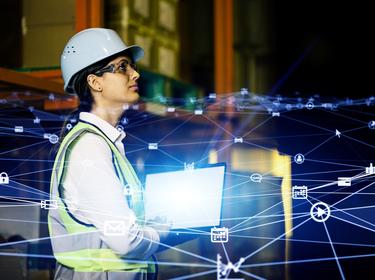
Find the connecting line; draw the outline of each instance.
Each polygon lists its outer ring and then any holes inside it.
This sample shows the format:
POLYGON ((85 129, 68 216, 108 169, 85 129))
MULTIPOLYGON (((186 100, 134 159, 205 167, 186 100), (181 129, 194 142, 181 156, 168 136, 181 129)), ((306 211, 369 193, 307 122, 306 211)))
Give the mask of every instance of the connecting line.
POLYGON ((227 253, 224 243, 222 242, 221 244, 223 248, 227 261, 228 262, 230 262, 230 259, 227 253))
MULTIPOLYGON (((19 166, 21 166, 27 162, 25 159, 24 161, 23 161, 9 172, 12 173, 13 173, 13 171, 19 168, 21 167, 19 166)), ((34 155, 39 153, 41 149, 42 150, 44 147, 43 145, 42 147, 38 149, 27 158, 32 158, 34 155)))
POLYGON ((135 150, 130 151, 126 151, 126 155, 127 155, 137 152, 144 150, 147 150, 145 149, 147 148, 143 147, 135 150))
POLYGON ((182 165, 185 163, 180 160, 172 156, 168 153, 162 150, 163 149, 158 149, 158 151, 162 152, 164 154, 172 159, 173 159, 178 162, 182 164, 182 165))
MULTIPOLYGON (((316 187, 309 189, 309 191, 312 191, 326 187, 334 185, 337 185, 338 181, 334 181, 330 183, 329 183, 316 187)), ((373 176, 373 174, 365 174, 361 173, 352 177, 351 178, 352 181, 360 179, 371 176, 373 176)), ((354 193, 352 194, 354 194, 358 192, 358 191, 354 193)), ((337 204, 336 202, 334 205, 337 204)))
POLYGON ((205 275, 211 274, 216 272, 216 268, 215 270, 211 270, 203 272, 201 272, 189 275, 183 276, 172 278, 169 279, 171 280, 180 280, 189 279, 205 275))
POLYGON ((314 49, 315 45, 319 42, 320 38, 318 37, 309 45, 308 46, 297 59, 289 68, 286 72, 276 83, 272 88, 270 93, 274 93, 278 91, 278 90, 289 77, 298 67, 309 53, 314 49))
MULTIPOLYGON (((49 197, 49 194, 42 194, 46 192, 44 192, 40 190, 39 191, 38 189, 39 193, 38 192, 30 191, 26 189, 19 188, 8 185, 7 184, 7 188, 9 188, 23 191, 24 192, 30 193, 36 195, 46 196, 49 197)), ((25 186, 31 189, 35 190, 37 190, 31 187, 25 186)), ((22 184, 18 183, 21 185, 24 185, 22 184)))
POLYGON ((244 138, 248 136, 250 134, 256 129, 267 122, 274 117, 271 116, 269 117, 259 124, 243 135, 241 136, 244 138))
MULTIPOLYGON (((40 170, 24 173, 20 173, 16 175, 14 175, 10 176, 13 178, 27 175, 40 173, 43 172, 48 172, 52 170, 53 170, 53 168, 49 168, 47 169, 40 170)), ((23 160, 26 161, 26 160, 27 159, 23 160)))
POLYGON ((254 278, 260 280, 266 280, 266 278, 263 278, 256 275, 252 273, 239 269, 239 272, 246 275, 254 278))
MULTIPOLYGON (((329 242, 327 241, 323 241, 307 240, 301 239, 285 238, 281 238, 278 240, 285 241, 298 242, 303 243, 322 244, 329 244, 329 242)), ((366 247, 375 248, 375 245, 371 244, 348 243, 341 242, 332 242, 332 244, 336 245, 353 246, 362 247, 366 247)), ((272 240, 275 238, 271 237, 258 236, 240 235, 231 235, 231 237, 236 237, 246 239, 259 239, 272 240)))
POLYGON ((346 135, 343 135, 344 137, 349 138, 349 139, 357 142, 366 146, 368 146, 372 148, 375 148, 375 146, 373 145, 371 145, 367 143, 354 138, 346 135))
POLYGON ((320 160, 309 159, 310 162, 314 162, 328 164, 343 166, 353 167, 358 168, 362 168, 363 170, 363 166, 354 165, 350 164, 346 164, 342 163, 332 162, 320 160))
POLYGON ((238 187, 242 185, 246 184, 250 182, 250 179, 248 180, 247 181, 232 185, 231 187, 225 188, 222 190, 226 191, 232 189, 236 187, 238 187))
MULTIPOLYGON (((139 127, 139 126, 143 126, 147 124, 148 125, 160 122, 166 122, 172 119, 176 119, 176 117, 172 116, 171 117, 167 117, 164 119, 157 119, 152 121, 144 122, 144 120, 142 120, 135 122, 131 125, 127 126, 127 130, 129 129, 133 129, 139 127)), ((180 115, 180 117, 190 116, 192 114, 190 113, 185 113, 187 114, 180 115)))
POLYGON ((264 245, 260 248, 255 251, 244 258, 246 260, 251 257, 253 256, 265 248, 271 245, 277 241, 281 238, 288 234, 289 232, 294 230, 298 228, 307 222, 312 219, 311 216, 310 218, 293 227, 293 228, 284 233, 268 243, 264 245))
POLYGON ((179 125, 174 129, 165 135, 162 139, 158 141, 159 144, 166 139, 166 138, 177 130, 187 122, 191 120, 192 119, 194 115, 192 115, 182 123, 179 125))
MULTIPOLYGON (((17 197, 5 196, 0 196, 0 198, 3 198, 4 199, 16 201, 29 203, 31 203, 29 204, 34 203, 39 205, 39 202, 33 202, 29 200, 34 200, 32 199, 28 200, 24 199, 21 199, 17 197)), ((36 200, 40 200, 38 199, 33 199, 36 200)), ((3 206, 6 207, 8 206, 3 206)))
POLYGON ((2 155, 15 151, 17 151, 28 148, 42 144, 46 142, 46 140, 42 140, 44 141, 32 144, 18 148, 3 152, 0 153, 0 155, 2 155))
POLYGON ((333 246, 331 238, 326 225, 324 221, 323 220, 323 224, 326 232, 332 249, 335 257, 336 262, 338 266, 342 279, 346 280, 345 279, 345 277, 342 270, 339 260, 338 260, 336 252, 334 246, 333 246))
POLYGON ((319 126, 303 121, 289 117, 284 114, 283 117, 293 121, 297 122, 310 126, 323 130, 328 132, 333 133, 331 130, 323 127, 319 126))
POLYGON ((353 222, 349 221, 346 220, 338 217, 331 214, 330 217, 332 217, 339 220, 353 225, 364 229, 368 230, 372 232, 375 232, 375 230, 371 229, 361 225, 357 224, 353 222))
POLYGON ((325 171, 313 172, 309 172, 297 174, 293 174, 293 177, 300 176, 312 175, 323 174, 334 173, 341 172, 345 172, 354 171, 363 170, 363 166, 362 168, 350 169, 346 169, 330 171, 325 171))
POLYGON ((220 128, 232 137, 234 138, 235 136, 230 132, 223 127, 219 124, 209 118, 203 114, 202 116, 206 118, 208 120, 214 124, 218 127, 220 128))
POLYGON ((337 136, 332 136, 330 137, 326 140, 311 150, 305 153, 304 152, 304 156, 306 156, 320 147, 332 139, 336 137, 337 136))
MULTIPOLYGON (((317 262, 330 261, 335 260, 334 256, 329 258, 325 258, 309 259, 298 260, 290 261, 284 261, 272 262, 257 264, 247 265, 241 266, 244 268, 250 268, 268 266, 282 265, 291 264, 307 263, 312 262, 317 262)), ((343 256, 337 258, 341 260, 350 259, 364 258, 368 258, 375 257, 375 254, 367 254, 365 255, 343 256)))
POLYGON ((332 206, 332 207, 346 200, 354 195, 367 188, 375 184, 375 181, 357 191, 346 197, 342 199, 337 202, 335 202, 332 206))
POLYGON ((254 216, 250 217, 244 221, 240 222, 239 224, 235 225, 228 230, 231 232, 236 228, 244 223, 245 223, 256 217, 269 210, 282 203, 282 201, 279 202, 268 208, 260 212, 254 216))
POLYGON ((331 206, 332 207, 335 209, 336 209, 336 211, 342 212, 347 215, 352 217, 363 222, 372 226, 375 227, 375 225, 374 224, 367 221, 352 214, 345 211, 341 209, 339 209, 335 207, 331 206))
POLYGON ((128 132, 126 132, 126 135, 128 135, 137 140, 147 145, 148 143, 145 141, 139 138, 128 132))
POLYGON ((290 220, 296 219, 309 216, 309 214, 305 214, 307 215, 302 215, 295 217, 293 217, 286 219, 285 218, 281 220, 270 222, 263 224, 249 227, 243 228, 238 229, 234 231, 230 231, 230 233, 235 233, 243 231, 248 230, 265 226, 279 223, 284 222, 290 220))
MULTIPOLYGON (((221 147, 218 151, 217 149, 217 153, 218 153, 231 146, 232 144, 232 142, 230 143, 229 144, 224 146, 225 147, 221 147)), ((208 158, 210 156, 208 155, 200 159, 197 163, 199 163, 208 158)))

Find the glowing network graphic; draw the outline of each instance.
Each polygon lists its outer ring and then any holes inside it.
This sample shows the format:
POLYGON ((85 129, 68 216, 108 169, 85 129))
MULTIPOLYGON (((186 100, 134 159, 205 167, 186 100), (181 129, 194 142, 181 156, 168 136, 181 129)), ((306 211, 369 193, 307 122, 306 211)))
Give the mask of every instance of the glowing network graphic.
MULTIPOLYGON (((153 168, 191 170, 203 164, 225 161, 229 165, 224 191, 221 226, 207 229, 185 229, 177 234, 173 233, 174 240, 184 236, 193 237, 179 245, 159 244, 167 249, 157 254, 160 273, 166 279, 301 279, 305 269, 328 265, 331 271, 328 275, 318 269, 312 272, 314 277, 346 279, 350 274, 348 261, 366 260, 373 263, 375 255, 375 180, 375 147, 373 143, 375 126, 374 97, 359 99, 324 99, 318 96, 307 98, 288 98, 280 96, 263 96, 242 89, 238 92, 224 95, 210 94, 205 98, 185 100, 184 106, 174 106, 176 100, 165 98, 144 101, 161 105, 151 112, 143 109, 142 105, 130 105, 125 108, 133 112, 132 116, 124 115, 116 129, 126 132, 125 147, 128 156, 137 172, 141 173, 153 168), (231 119, 240 120, 231 124, 231 119), (191 110, 184 109, 187 104, 191 110)), ((10 116, 0 116, 2 143, 7 138, 22 139, 23 146, 10 147, 9 143, 1 149, 0 186, 1 205, 0 212, 0 222, 10 228, 17 223, 40 225, 43 221, 19 217, 1 213, 11 208, 36 208, 42 211, 66 206, 59 203, 42 184, 48 185, 50 169, 39 168, 37 154, 46 154, 61 141, 60 130, 67 116, 40 111, 30 107, 26 109, 33 115, 30 119, 16 118, 18 108, 13 107, 10 116), (29 174, 39 174, 41 179, 28 179, 29 174), (26 171, 20 171, 25 164, 32 166, 26 171), (59 124, 54 127, 46 126, 48 122, 59 124)), ((122 234, 126 226, 117 224, 115 217, 106 224, 106 233, 110 235, 122 234)), ((48 236, 34 236, 18 243, 27 243, 49 240, 48 236)), ((17 257, 23 253, 5 253, 1 249, 16 243, 0 243, 0 254, 17 257)), ((63 128, 68 133, 79 120, 71 118, 63 128)), ((34 254, 32 258, 53 259, 53 254, 34 254)), ((86 209, 86 211, 100 211, 100 209, 86 209)))

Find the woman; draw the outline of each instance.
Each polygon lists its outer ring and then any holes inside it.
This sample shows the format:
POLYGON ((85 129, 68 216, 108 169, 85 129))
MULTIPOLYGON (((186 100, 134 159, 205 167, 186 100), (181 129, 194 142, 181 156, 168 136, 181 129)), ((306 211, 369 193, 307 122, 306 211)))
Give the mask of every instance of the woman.
POLYGON ((55 279, 149 279, 156 273, 151 256, 157 249, 161 234, 167 227, 156 229, 145 225, 141 185, 132 167, 126 159, 122 141, 126 133, 115 128, 123 112, 124 105, 134 103, 139 98, 137 83, 139 74, 134 63, 144 56, 143 49, 138 46, 126 46, 114 30, 99 28, 92 28, 80 32, 71 38, 65 47, 61 59, 61 66, 64 82, 64 88, 68 93, 77 94, 81 101, 79 121, 64 138, 59 148, 52 173, 51 184, 51 199, 57 200, 59 207, 49 211, 49 228, 54 255, 57 260, 55 279))

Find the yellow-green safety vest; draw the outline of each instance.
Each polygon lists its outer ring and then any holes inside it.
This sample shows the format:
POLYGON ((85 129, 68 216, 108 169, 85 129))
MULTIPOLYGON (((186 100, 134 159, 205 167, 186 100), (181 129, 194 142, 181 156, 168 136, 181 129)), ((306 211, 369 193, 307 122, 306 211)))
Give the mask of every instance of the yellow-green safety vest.
MULTIPOLYGON (((97 229, 92 225, 86 224, 78 220, 69 211, 62 196, 62 190, 61 186, 64 181, 66 164, 69 157, 69 150, 71 150, 78 139, 85 133, 93 133, 100 136, 106 141, 112 152, 113 162, 116 173, 124 187, 127 185, 130 189, 132 204, 132 208, 136 215, 138 223, 143 224, 144 218, 144 207, 141 184, 131 165, 128 161, 119 151, 112 141, 98 128, 91 124, 80 121, 65 137, 60 146, 53 167, 50 186, 50 195, 52 200, 57 200, 58 208, 49 210, 48 219, 48 224, 54 256, 58 262, 78 272, 96 272, 113 271, 136 272, 155 272, 155 266, 152 261, 128 260, 117 254, 112 250, 101 240, 97 229)), ((126 203, 125 196, 124 203, 126 203)))

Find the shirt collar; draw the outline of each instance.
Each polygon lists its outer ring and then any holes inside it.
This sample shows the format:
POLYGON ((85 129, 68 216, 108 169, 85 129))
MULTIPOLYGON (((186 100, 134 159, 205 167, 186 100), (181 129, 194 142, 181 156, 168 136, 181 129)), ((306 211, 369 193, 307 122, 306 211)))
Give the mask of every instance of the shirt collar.
POLYGON ((79 119, 94 125, 100 129, 112 142, 121 141, 125 138, 126 135, 124 131, 120 131, 111 125, 111 124, 99 117, 94 114, 87 112, 81 112, 79 115, 79 119))

